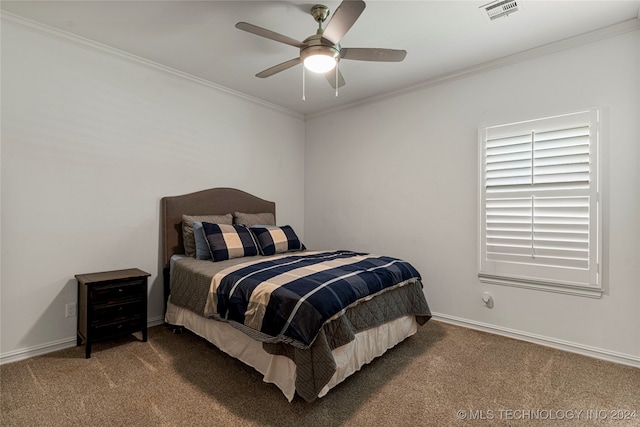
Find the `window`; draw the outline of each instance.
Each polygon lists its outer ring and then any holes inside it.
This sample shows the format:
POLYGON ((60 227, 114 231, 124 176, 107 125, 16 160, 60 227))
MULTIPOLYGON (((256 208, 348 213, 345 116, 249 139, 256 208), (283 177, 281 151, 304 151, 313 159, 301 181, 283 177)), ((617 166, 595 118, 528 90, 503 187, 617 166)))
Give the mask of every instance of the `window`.
POLYGON ((600 234, 598 163, 599 115, 597 109, 565 115, 480 129, 481 154, 480 207, 480 254, 479 279, 484 282, 526 287, 594 297, 599 297, 602 292, 599 274, 600 234))

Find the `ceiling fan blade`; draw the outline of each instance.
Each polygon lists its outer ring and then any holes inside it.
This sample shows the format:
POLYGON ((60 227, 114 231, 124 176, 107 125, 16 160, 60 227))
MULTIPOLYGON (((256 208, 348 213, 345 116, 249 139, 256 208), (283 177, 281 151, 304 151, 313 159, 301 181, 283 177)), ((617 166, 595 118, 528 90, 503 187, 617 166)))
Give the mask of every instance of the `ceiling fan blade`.
POLYGON ((265 78, 290 68, 300 63, 300 59, 299 57, 274 66, 265 70, 260 72, 261 73, 256 74, 256 77, 265 78))
POLYGON ((234 26, 237 28, 259 36, 263 37, 279 42, 300 48, 306 47, 306 45, 294 39, 266 29, 244 22, 239 22, 234 26))
POLYGON ((348 0, 344 0, 337 8, 327 24, 323 32, 322 38, 327 41, 333 44, 338 44, 343 37, 353 25, 366 7, 365 2, 360 0, 356 1, 348 0))
POLYGON ((345 81, 343 76, 341 72, 339 71, 337 67, 332 70, 324 74, 327 80, 332 87, 332 88, 336 89, 336 69, 338 73, 338 87, 341 87, 345 85, 345 81))
POLYGON ((342 48, 340 56, 344 59, 366 61, 395 62, 401 62, 406 56, 407 51, 403 50, 374 48, 342 48))

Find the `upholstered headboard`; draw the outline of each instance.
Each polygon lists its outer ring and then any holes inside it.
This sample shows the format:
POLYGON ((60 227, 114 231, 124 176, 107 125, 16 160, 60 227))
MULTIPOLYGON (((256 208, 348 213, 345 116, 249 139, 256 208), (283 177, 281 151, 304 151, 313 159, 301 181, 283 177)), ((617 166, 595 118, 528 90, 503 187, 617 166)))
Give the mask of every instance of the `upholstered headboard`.
POLYGON ((161 198, 161 227, 162 249, 162 261, 163 269, 168 269, 172 255, 184 253, 182 233, 182 215, 214 215, 238 212, 249 213, 257 213, 270 212, 275 216, 275 203, 260 198, 240 190, 231 188, 213 188, 183 195, 161 198))

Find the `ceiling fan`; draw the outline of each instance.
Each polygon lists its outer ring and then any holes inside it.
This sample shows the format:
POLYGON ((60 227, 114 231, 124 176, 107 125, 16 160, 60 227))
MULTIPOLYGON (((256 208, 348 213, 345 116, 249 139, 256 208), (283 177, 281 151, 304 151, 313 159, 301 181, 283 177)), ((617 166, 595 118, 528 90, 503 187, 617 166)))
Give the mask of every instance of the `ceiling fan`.
POLYGON ((375 48, 349 48, 341 47, 339 43, 360 16, 366 6, 364 1, 344 0, 338 7, 323 30, 322 24, 327 18, 330 12, 328 7, 320 4, 314 5, 311 9, 311 15, 318 24, 317 32, 301 42, 275 32, 244 22, 238 22, 235 26, 239 29, 263 37, 299 48, 300 52, 299 57, 283 62, 260 72, 255 76, 263 79, 302 63, 310 71, 324 74, 333 88, 337 89, 345 84, 343 77, 337 66, 338 62, 343 59, 364 61, 399 62, 405 58, 406 50, 375 48))

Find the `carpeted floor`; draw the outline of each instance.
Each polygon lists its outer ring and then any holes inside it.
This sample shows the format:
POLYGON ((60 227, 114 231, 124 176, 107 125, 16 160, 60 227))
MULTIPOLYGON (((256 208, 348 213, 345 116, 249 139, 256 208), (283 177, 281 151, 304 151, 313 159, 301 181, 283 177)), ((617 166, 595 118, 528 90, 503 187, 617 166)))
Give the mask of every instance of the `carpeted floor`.
POLYGON ((143 343, 132 337, 95 344, 91 359, 84 359, 84 347, 75 347, 27 360, 0 366, 0 425, 5 426, 373 426, 525 425, 576 426, 595 425, 640 426, 640 369, 611 363, 431 320, 414 335, 311 404, 297 398, 290 404, 275 386, 264 383, 258 373, 221 352, 201 339, 188 333, 174 335, 164 326, 149 328, 149 342, 143 343))

